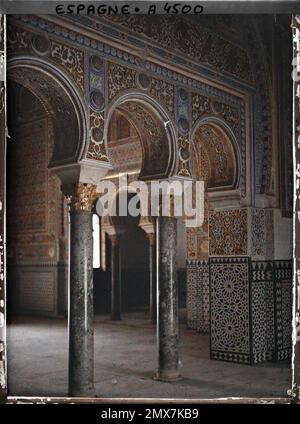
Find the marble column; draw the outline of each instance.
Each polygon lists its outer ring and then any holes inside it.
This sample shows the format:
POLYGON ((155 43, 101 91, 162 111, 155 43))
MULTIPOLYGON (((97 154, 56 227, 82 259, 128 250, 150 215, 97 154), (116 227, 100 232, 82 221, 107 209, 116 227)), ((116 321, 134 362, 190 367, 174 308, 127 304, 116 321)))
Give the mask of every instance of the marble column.
POLYGON ((155 233, 148 233, 147 236, 149 244, 149 271, 150 293, 150 320, 154 325, 157 321, 157 301, 156 278, 156 240, 155 233))
POLYGON ((95 186, 88 184, 79 184, 75 188, 70 198, 70 270, 69 297, 69 396, 94 396, 94 351, 93 328, 93 248, 92 225, 92 209, 95 198, 95 186))
POLYGON ((159 357, 158 364, 157 379, 164 381, 175 381, 179 378, 178 363, 178 338, 179 334, 178 321, 178 290, 176 261, 177 239, 177 218, 162 216, 157 218, 157 238, 158 260, 157 286, 158 292, 158 345, 159 357))
POLYGON ((111 320, 122 320, 121 313, 121 277, 120 256, 120 252, 119 239, 115 234, 110 237, 111 241, 111 320))

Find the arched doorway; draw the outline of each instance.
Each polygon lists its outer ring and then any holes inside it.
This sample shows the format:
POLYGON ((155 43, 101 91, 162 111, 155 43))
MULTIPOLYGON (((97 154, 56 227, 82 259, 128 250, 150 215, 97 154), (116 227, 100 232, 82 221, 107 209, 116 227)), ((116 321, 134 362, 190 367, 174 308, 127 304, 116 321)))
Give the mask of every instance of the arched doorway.
POLYGON ((204 221, 201 227, 186 228, 187 244, 187 326, 202 333, 210 333, 210 303, 209 280, 209 257, 211 253, 210 246, 218 239, 219 235, 217 231, 209 232, 209 222, 210 214, 213 210, 230 206, 234 202, 240 203, 240 194, 237 189, 239 180, 239 151, 233 135, 223 122, 207 118, 196 124, 192 136, 192 158, 191 165, 193 178, 204 181, 205 190, 204 195, 204 221))
MULTIPOLYGON (((67 78, 59 71, 51 73, 49 66, 37 60, 13 58, 9 63, 9 83, 11 92, 8 97, 13 101, 9 104, 11 140, 8 149, 8 159, 7 168, 11 170, 8 180, 8 214, 9 218, 8 237, 11 260, 7 270, 10 289, 9 297, 15 308, 12 312, 23 315, 56 316, 68 314, 68 324, 64 321, 65 329, 68 328, 69 354, 69 380, 69 393, 81 393, 83 389, 93 391, 93 318, 91 288, 93 283, 91 278, 92 246, 91 210, 94 199, 95 187, 85 181, 81 182, 79 174, 81 160, 86 148, 86 117, 82 100, 67 78), (70 214, 67 213, 66 200, 61 191, 69 198, 70 214), (80 327, 80 315, 84 315, 84 325, 80 327), (82 357, 82 345, 86 346, 85 357, 82 357), (83 379, 82 368, 87 371, 83 379), (90 330, 86 331, 86 322, 90 330), (82 277, 78 278, 78 271, 82 277)), ((14 352, 8 351, 8 361, 14 352)), ((65 348, 67 353, 68 347, 66 343, 65 348)))
POLYGON ((60 189, 60 182, 57 176, 48 169, 54 149, 54 142, 55 136, 52 116, 38 99, 26 88, 14 82, 10 82, 8 91, 9 97, 8 121, 10 138, 7 148, 7 233, 8 255, 8 273, 9 285, 8 298, 10 306, 9 312, 13 314, 35 314, 47 316, 63 315, 67 314, 67 279, 68 257, 68 216, 66 200, 60 189))
POLYGON ((197 180, 203 180, 205 185, 205 195, 204 222, 201 228, 199 228, 191 231, 197 233, 197 248, 189 252, 189 259, 207 259, 209 254, 208 225, 209 209, 213 206, 214 200, 220 198, 224 200, 228 194, 232 196, 233 192, 238 199, 239 195, 236 191, 239 180, 239 152, 233 136, 227 128, 216 122, 207 119, 196 126, 192 136, 192 159, 191 164, 193 177, 197 180))
MULTIPOLYGON (((149 247, 146 233, 140 225, 140 215, 134 216, 129 215, 125 216, 117 216, 112 218, 112 222, 117 230, 117 236, 119 240, 120 269, 121 291, 121 312, 123 317, 132 317, 149 320, 150 294, 149 255, 149 247)), ((135 195, 128 192, 128 204, 135 195)))
POLYGON ((74 165, 81 158, 85 150, 87 127, 83 101, 76 87, 62 71, 54 69, 40 58, 11 56, 8 61, 8 127, 9 135, 7 164, 8 174, 8 248, 11 265, 10 275, 14 282, 10 286, 14 294, 14 311, 27 314, 35 313, 45 315, 67 315, 68 239, 68 221, 67 202, 61 190, 61 182, 54 172, 68 165, 74 165))
MULTIPOLYGON (((173 124, 163 109, 152 99, 139 93, 128 93, 115 100, 109 110, 104 131, 109 161, 112 167, 104 179, 114 183, 117 191, 124 191, 120 181, 121 177, 126 185, 139 180, 151 181, 157 179, 164 179, 171 175, 174 169, 175 147, 175 141, 173 124)), ((121 273, 125 278, 123 286, 123 307, 129 308, 149 305, 149 297, 155 298, 149 286, 149 278, 155 284, 155 270, 151 271, 149 277, 150 264, 155 258, 155 228, 151 220, 145 225, 139 221, 139 217, 123 216, 111 217, 110 224, 101 223, 107 234, 117 236, 120 240, 120 252, 130 249, 136 250, 137 254, 130 257, 123 255, 125 260, 121 267, 121 273), (141 274, 137 280, 143 282, 134 288, 134 275, 136 280, 136 273, 141 274), (148 250, 152 252, 153 260, 150 259, 148 250), (149 230, 153 237, 149 236, 149 230)), ((101 244, 105 250, 104 256, 111 261, 111 243, 106 241, 101 244)), ((105 283, 105 288, 110 278, 106 272, 105 283)), ((103 273, 103 269, 97 272, 100 278, 103 273)), ((126 211, 129 198, 129 193, 125 205, 126 211)), ((106 306, 102 304, 102 311, 106 310, 106 306)), ((105 298, 107 299, 108 290, 105 290, 105 298)), ((109 267, 107 260, 105 268, 109 267)))

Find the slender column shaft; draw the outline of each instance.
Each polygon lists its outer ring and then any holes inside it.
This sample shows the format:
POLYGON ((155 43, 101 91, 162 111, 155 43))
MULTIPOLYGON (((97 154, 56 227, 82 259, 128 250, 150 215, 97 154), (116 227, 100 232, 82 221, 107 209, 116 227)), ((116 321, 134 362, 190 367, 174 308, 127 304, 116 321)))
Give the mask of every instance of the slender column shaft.
POLYGON ((149 246, 149 268, 150 290, 150 319, 152 323, 156 323, 157 321, 157 301, 156 296, 157 298, 156 281, 156 250, 155 233, 150 233, 148 234, 149 246))
POLYGON ((70 215, 70 275, 69 298, 69 394, 72 396, 84 396, 93 395, 94 391, 94 352, 93 329, 93 249, 92 226, 92 215, 90 211, 82 210, 71 210, 70 215))
POLYGON ((121 311, 121 278, 120 255, 120 249, 117 236, 111 236, 111 320, 122 320, 121 311))
POLYGON ((177 220, 172 217, 163 217, 158 218, 157 222, 158 256, 158 271, 157 275, 158 293, 158 344, 159 354, 157 379, 167 381, 173 381, 179 378, 178 365, 178 291, 176 261, 177 237, 177 220))

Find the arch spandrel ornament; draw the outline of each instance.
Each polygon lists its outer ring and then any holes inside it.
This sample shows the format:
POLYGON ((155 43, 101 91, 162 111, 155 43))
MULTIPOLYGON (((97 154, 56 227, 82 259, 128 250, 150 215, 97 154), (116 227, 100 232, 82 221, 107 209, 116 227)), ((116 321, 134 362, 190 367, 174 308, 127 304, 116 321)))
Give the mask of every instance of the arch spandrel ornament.
POLYGON ((97 147, 92 150, 90 141, 92 137, 90 132, 97 141, 99 137, 99 132, 101 128, 101 121, 93 113, 89 113, 86 100, 87 94, 86 80, 84 76, 85 62, 85 51, 68 43, 62 42, 41 31, 34 31, 30 28, 25 27, 13 19, 10 26, 12 30, 8 35, 8 78, 13 80, 25 87, 40 100, 44 107, 52 118, 54 126, 54 151, 48 167, 54 170, 66 186, 71 182, 75 182, 97 184, 107 172, 109 167, 105 152, 97 147), (93 132, 88 129, 94 125, 93 132))

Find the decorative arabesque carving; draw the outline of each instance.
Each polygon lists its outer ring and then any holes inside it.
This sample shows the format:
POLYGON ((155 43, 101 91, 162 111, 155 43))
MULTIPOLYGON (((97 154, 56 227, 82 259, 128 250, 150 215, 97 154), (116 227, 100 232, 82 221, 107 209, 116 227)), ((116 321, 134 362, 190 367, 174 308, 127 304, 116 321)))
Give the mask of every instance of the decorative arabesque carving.
POLYGON ((151 83, 149 93, 165 106, 168 112, 172 115, 174 114, 175 104, 174 106, 175 92, 174 85, 164 80, 151 77, 151 83))
POLYGON ((90 110, 90 126, 91 132, 90 141, 87 153, 87 158, 96 160, 104 162, 108 162, 108 158, 105 146, 103 137, 104 131, 104 112, 100 112, 100 113, 90 110))
POLYGON ((192 177, 190 167, 190 143, 189 136, 179 136, 178 139, 178 148, 179 158, 178 175, 183 177, 190 178, 192 177))
POLYGON ((42 33, 35 33, 21 27, 11 24, 8 26, 7 39, 8 56, 25 53, 46 58, 62 68, 70 75, 82 92, 85 90, 84 83, 84 52, 81 50, 67 44, 53 40, 42 33))
POLYGON ((113 99, 119 93, 125 90, 129 89, 136 88, 136 79, 137 71, 131 68, 125 67, 115 63, 109 61, 108 66, 108 97, 109 101, 113 99))
POLYGON ((139 73, 135 69, 127 67, 109 61, 108 68, 108 97, 110 101, 120 93, 129 89, 140 89, 147 92, 161 103, 171 115, 174 115, 175 107, 175 90, 174 85, 163 79, 159 79, 152 76, 151 77, 143 73, 139 73))
MULTIPOLYGON (((188 17, 185 19, 184 17, 156 15, 155 17, 139 16, 133 15, 129 16, 115 15, 104 19, 120 25, 127 30, 139 35, 140 38, 147 40, 154 44, 176 54, 181 54, 205 66, 214 68, 221 72, 251 84, 253 83, 253 78, 250 61, 247 51, 237 44, 226 40, 223 36, 211 31, 188 17)), ((155 53, 158 54, 154 48, 155 53)))
POLYGON ((229 126, 232 130, 237 138, 239 138, 240 125, 239 112, 238 108, 226 103, 221 102, 200 94, 198 93, 192 93, 192 98, 191 102, 192 126, 198 121, 198 119, 206 115, 215 116, 221 117, 229 126))
POLYGON ((84 53, 76 48, 51 40, 50 54, 50 58, 56 63, 61 66, 72 76, 74 80, 81 89, 84 90, 84 53))

